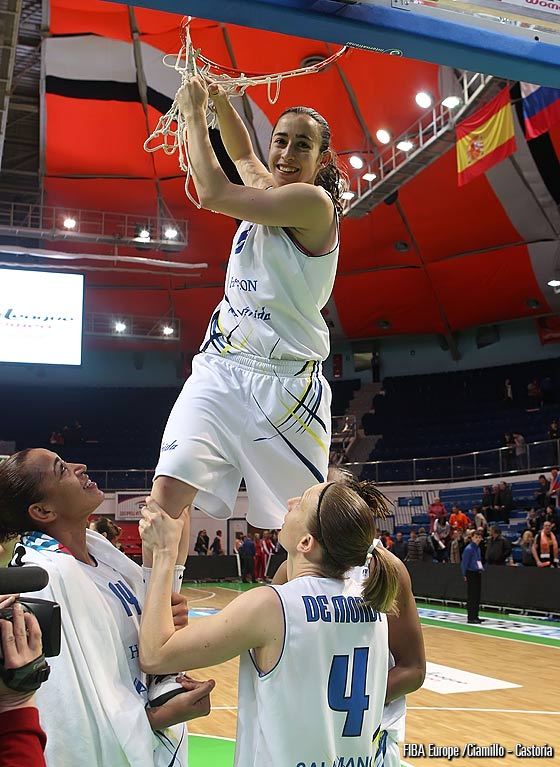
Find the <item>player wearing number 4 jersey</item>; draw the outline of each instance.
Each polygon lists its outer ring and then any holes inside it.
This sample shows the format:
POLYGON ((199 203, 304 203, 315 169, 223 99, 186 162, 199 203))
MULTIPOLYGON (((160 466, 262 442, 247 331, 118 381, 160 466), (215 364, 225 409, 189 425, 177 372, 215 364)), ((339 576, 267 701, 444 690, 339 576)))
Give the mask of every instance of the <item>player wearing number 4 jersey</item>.
MULTIPOLYGON (((217 615, 197 620, 174 635, 168 600, 174 559, 182 523, 170 517, 150 498, 140 524, 143 542, 154 551, 154 565, 141 625, 140 647, 142 668, 151 673, 164 673, 177 666, 195 668, 217 664, 241 655, 235 765, 241 767, 310 767, 314 765, 351 764, 371 767, 377 744, 371 735, 379 731, 386 689, 388 665, 387 612, 394 610, 398 581, 397 568, 385 550, 374 545, 375 518, 366 502, 341 482, 316 484, 299 497, 290 500, 279 540, 288 553, 288 581, 284 586, 259 588, 241 595, 217 615), (344 575, 351 567, 365 564, 369 571, 360 595, 347 597, 344 593, 344 575), (305 735, 294 736, 304 723, 305 735)), ((380 517, 387 513, 384 496, 376 493, 380 517)))

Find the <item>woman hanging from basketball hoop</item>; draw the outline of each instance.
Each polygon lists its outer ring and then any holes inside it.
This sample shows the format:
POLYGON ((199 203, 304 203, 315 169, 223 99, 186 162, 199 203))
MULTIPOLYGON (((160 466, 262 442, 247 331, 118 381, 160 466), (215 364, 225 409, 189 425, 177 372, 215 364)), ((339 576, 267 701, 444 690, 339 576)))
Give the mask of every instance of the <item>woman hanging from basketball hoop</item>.
POLYGON ((172 411, 165 430, 152 496, 174 518, 193 502, 215 517, 230 517, 242 476, 249 492, 249 521, 262 528, 280 527, 287 498, 301 495, 307 487, 326 478, 330 438, 330 390, 320 368, 329 351, 329 333, 321 312, 333 289, 339 247, 338 228, 343 183, 330 142, 330 129, 325 119, 311 108, 295 106, 282 113, 273 130, 267 168, 255 155, 247 130, 220 85, 207 85, 201 75, 186 76, 175 101, 187 126, 189 166, 201 206, 242 221, 234 237, 226 277, 224 296, 213 314, 203 343, 193 363, 193 371, 172 411), (232 184, 223 172, 211 146, 207 124, 209 88, 225 147, 245 185, 232 184))

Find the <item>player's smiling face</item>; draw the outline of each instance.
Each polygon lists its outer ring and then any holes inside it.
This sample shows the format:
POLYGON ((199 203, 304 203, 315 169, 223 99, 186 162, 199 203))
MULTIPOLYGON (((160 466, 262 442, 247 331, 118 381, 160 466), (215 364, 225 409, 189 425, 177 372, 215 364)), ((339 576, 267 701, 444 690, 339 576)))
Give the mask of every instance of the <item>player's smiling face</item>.
POLYGON ((269 153, 269 167, 276 186, 281 186, 289 183, 300 182, 313 184, 317 173, 320 167, 322 154, 320 150, 321 143, 320 126, 310 115, 291 113, 282 116, 274 128, 269 153))
POLYGON ((36 498, 36 504, 55 513, 58 519, 72 521, 78 519, 87 519, 88 515, 97 509, 103 500, 104 494, 87 475, 87 467, 83 464, 75 464, 62 461, 58 455, 45 449, 35 449, 30 451, 29 455, 26 461, 26 469, 41 475, 41 498, 36 498))

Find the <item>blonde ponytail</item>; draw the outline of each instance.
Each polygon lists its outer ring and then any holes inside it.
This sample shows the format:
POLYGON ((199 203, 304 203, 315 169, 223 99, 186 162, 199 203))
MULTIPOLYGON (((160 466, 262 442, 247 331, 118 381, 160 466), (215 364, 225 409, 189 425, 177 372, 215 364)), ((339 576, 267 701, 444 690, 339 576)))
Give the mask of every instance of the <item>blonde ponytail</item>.
POLYGON ((399 590, 399 574, 398 567, 393 556, 380 545, 376 545, 367 557, 371 557, 369 563, 369 576, 365 579, 362 592, 362 597, 365 604, 370 606, 377 611, 394 615, 398 615, 397 595, 399 590))

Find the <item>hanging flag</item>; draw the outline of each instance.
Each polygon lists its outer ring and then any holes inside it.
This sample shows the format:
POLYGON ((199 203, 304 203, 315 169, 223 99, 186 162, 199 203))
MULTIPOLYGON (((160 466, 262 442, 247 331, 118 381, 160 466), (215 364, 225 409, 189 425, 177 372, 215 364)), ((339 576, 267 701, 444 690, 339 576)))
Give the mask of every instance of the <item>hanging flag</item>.
POLYGON ((533 139, 548 131, 554 124, 560 122, 560 89, 547 87, 521 82, 520 86, 521 90, 525 132, 527 139, 533 139))
POLYGON ((456 126, 458 182, 459 186, 464 185, 476 177, 482 174, 501 161, 516 151, 513 117, 508 88, 506 88, 487 104, 456 126))

